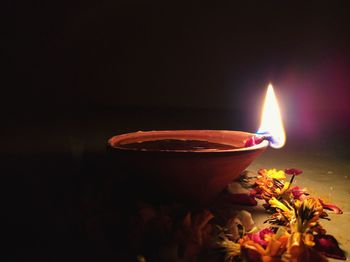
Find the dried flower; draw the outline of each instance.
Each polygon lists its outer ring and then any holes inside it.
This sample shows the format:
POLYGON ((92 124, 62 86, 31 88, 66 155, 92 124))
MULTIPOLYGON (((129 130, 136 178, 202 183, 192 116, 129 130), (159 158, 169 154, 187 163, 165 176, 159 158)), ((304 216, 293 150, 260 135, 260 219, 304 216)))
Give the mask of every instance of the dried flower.
POLYGON ((321 204, 318 200, 317 198, 315 198, 309 197, 301 201, 297 200, 296 200, 294 204, 295 206, 295 215, 296 219, 293 224, 291 229, 297 232, 304 233, 308 232, 311 228, 311 227, 315 226, 317 221, 323 213, 323 208, 321 204), (292 227, 295 226, 295 228, 292 227))
MULTIPOLYGON (((319 223, 319 218, 326 218, 327 214, 324 210, 331 210, 338 214, 343 213, 340 208, 332 204, 326 204, 320 199, 312 197, 303 189, 296 186, 291 187, 295 176, 300 175, 302 171, 295 168, 291 168, 283 171, 274 169, 260 169, 254 184, 250 182, 250 195, 244 194, 240 194, 242 195, 265 200, 265 208, 272 212, 272 214, 267 221, 273 226, 254 233, 245 233, 244 229, 249 228, 243 225, 242 218, 237 217, 231 221, 231 226, 236 224, 236 227, 231 227, 231 236, 236 236, 230 239, 236 241, 238 237, 244 235, 238 241, 241 247, 240 255, 243 260, 250 261, 306 261, 310 262, 315 261, 327 261, 323 255, 335 258, 344 259, 345 257, 344 253, 339 247, 337 242, 334 237, 325 234, 325 231, 319 223), (291 181, 285 182, 286 175, 292 175, 291 181)), ((230 254, 230 258, 235 257, 230 254)))
POLYGON ((233 259, 237 256, 240 255, 241 251, 241 245, 230 240, 226 238, 224 238, 218 243, 220 247, 224 248, 226 253, 225 256, 225 261, 229 262, 234 260, 233 259))
POLYGON ((286 178, 285 173, 284 171, 280 170, 272 169, 270 169, 266 171, 268 177, 274 179, 279 179, 277 180, 284 179, 286 178))
POLYGON ((310 195, 305 191, 300 188, 301 187, 295 186, 291 188, 290 191, 294 199, 301 200, 306 196, 310 195))
POLYGON ((247 235, 250 239, 264 247, 266 247, 268 243, 268 241, 266 239, 267 236, 274 234, 274 233, 270 228, 266 228, 264 229, 259 231, 255 233, 249 234, 247 235))
POLYGON ((284 170, 285 174, 292 175, 299 175, 303 173, 303 171, 299 169, 295 168, 289 168, 291 169, 286 169, 284 170))
MULTIPOLYGON (((219 200, 224 201, 222 207, 230 210, 220 210, 220 204, 211 210, 219 212, 216 221, 224 226, 217 225, 217 231, 210 222, 214 216, 209 210, 199 210, 186 212, 187 208, 177 206, 179 213, 174 212, 175 206, 154 207, 143 203, 139 205, 139 211, 134 223, 132 223, 136 234, 132 235, 132 242, 147 241, 155 245, 167 242, 164 246, 157 249, 159 255, 163 254, 166 261, 170 250, 175 258, 185 261, 193 261, 205 248, 217 246, 225 250, 225 261, 230 262, 237 261, 288 262, 299 262, 328 261, 324 256, 340 259, 346 259, 344 252, 340 249, 337 241, 333 236, 326 234, 326 230, 319 223, 320 218, 326 218, 326 209, 341 215, 342 210, 333 204, 325 203, 320 198, 310 197, 306 190, 292 185, 294 177, 302 173, 299 169, 293 168, 284 170, 270 169, 260 169, 257 176, 251 173, 244 173, 240 180, 229 184, 226 192, 219 200), (226 219, 233 214, 232 207, 227 203, 234 204, 257 205, 256 199, 261 199, 265 201, 264 207, 272 214, 265 222, 269 222, 269 227, 258 230, 250 213, 244 210, 239 212, 233 217, 226 219), (293 175, 288 183, 285 175, 293 175), (137 234, 144 234, 139 240, 137 234), (172 220, 175 214, 176 220, 172 220), (151 237, 146 236, 150 233, 151 237)), ((140 262, 143 257, 139 256, 140 262)))
POLYGON ((328 204, 324 203, 320 198, 319 200, 323 208, 329 210, 333 211, 336 214, 342 214, 343 212, 340 208, 333 204, 328 204))
POLYGON ((286 250, 288 241, 288 236, 284 235, 281 236, 276 234, 277 235, 271 235, 266 247, 266 248, 250 239, 247 235, 239 241, 242 247, 242 252, 241 250, 243 256, 246 261, 282 261, 282 257, 286 250))
POLYGON ((290 221, 294 216, 295 218, 295 213, 293 208, 286 202, 283 203, 275 198, 276 197, 272 197, 269 201, 269 203, 271 206, 272 207, 279 209, 283 212, 284 216, 288 218, 290 221))
POLYGON ((315 236, 315 249, 325 256, 332 258, 346 260, 346 257, 343 250, 340 249, 337 240, 331 235, 323 235, 319 234, 315 236))

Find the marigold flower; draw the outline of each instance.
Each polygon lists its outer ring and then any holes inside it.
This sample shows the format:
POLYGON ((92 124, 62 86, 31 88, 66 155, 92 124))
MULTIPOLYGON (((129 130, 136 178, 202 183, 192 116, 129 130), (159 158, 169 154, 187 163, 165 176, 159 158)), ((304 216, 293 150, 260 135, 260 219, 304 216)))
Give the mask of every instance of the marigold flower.
POLYGON ((306 235, 305 233, 303 237, 305 238, 303 240, 305 244, 311 247, 315 245, 314 238, 312 234, 308 233, 306 233, 306 235))
POLYGON ((282 170, 271 169, 267 170, 267 176, 273 179, 284 179, 286 178, 285 173, 283 170, 282 170))
POLYGON ((277 193, 280 195, 284 194, 289 188, 290 187, 290 183, 289 182, 285 182, 282 189, 278 188, 276 188, 275 192, 276 190, 276 194, 277 193))
POLYGON ((269 204, 273 207, 277 208, 287 213, 293 212, 292 211, 292 210, 284 204, 278 200, 274 197, 273 197, 269 200, 269 204))

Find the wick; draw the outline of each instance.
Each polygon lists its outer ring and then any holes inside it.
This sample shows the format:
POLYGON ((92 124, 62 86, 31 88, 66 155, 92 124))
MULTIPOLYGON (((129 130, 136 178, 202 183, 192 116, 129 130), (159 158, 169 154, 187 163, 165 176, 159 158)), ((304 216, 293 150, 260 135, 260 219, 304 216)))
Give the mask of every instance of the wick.
POLYGON ((264 140, 266 140, 270 142, 273 142, 273 138, 272 135, 265 135, 261 138, 264 140))
POLYGON ((263 133, 258 133, 255 135, 263 140, 269 140, 267 141, 272 142, 273 138, 272 135, 267 132, 261 132, 263 133))
POLYGON ((245 143, 245 147, 248 147, 260 144, 262 141, 266 140, 270 142, 271 143, 273 143, 273 139, 272 135, 271 135, 267 133, 257 133, 257 134, 249 138, 245 143))

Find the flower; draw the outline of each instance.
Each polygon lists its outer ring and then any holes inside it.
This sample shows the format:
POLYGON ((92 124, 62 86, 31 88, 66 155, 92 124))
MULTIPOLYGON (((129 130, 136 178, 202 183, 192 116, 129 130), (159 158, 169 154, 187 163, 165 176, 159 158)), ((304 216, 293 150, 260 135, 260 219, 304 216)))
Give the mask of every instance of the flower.
POLYGON ((315 249, 325 256, 337 259, 347 260, 343 250, 340 249, 337 241, 332 235, 328 235, 324 234, 324 235, 319 234, 315 236, 315 249))
POLYGON ((313 262, 315 261, 326 262, 327 260, 324 256, 314 250, 313 246, 314 244, 313 240, 313 236, 310 234, 304 234, 296 232, 292 234, 291 235, 288 240, 288 244, 286 253, 284 255, 287 261, 298 261, 313 262))
POLYGON ((292 175, 299 175, 303 173, 303 171, 299 169, 295 168, 291 168, 289 169, 285 169, 284 172, 285 174, 292 175))
POLYGON ((318 222, 319 218, 323 216, 324 212, 323 213, 323 208, 317 198, 309 197, 303 200, 296 200, 293 205, 294 213, 294 217, 290 221, 290 226, 292 233, 297 233, 304 234, 311 233, 318 228, 318 222))
POLYGON ((287 202, 283 203, 275 198, 276 197, 272 197, 269 201, 269 203, 271 206, 272 207, 277 208, 283 211, 284 215, 289 219, 292 219, 295 215, 294 209, 290 206, 287 202))
POLYGON ((288 235, 284 235, 270 234, 268 242, 266 248, 265 248, 260 244, 252 240, 247 236, 246 236, 240 240, 241 248, 241 252, 245 260, 243 261, 282 261, 282 257, 286 250, 288 241, 288 235))
POLYGON ((268 171, 267 169, 267 175, 269 178, 276 179, 284 179, 286 178, 285 173, 284 171, 280 170, 273 169, 269 169, 268 171))
POLYGON ((266 247, 268 243, 268 242, 265 238, 270 235, 274 234, 272 230, 269 228, 265 228, 255 233, 249 234, 248 235, 248 236, 250 239, 264 247, 266 247))
MULTIPOLYGON (((231 194, 230 196, 242 202, 242 197, 250 200, 256 198, 265 200, 265 208, 273 214, 265 221, 270 223, 271 227, 255 232, 254 229, 249 232, 249 226, 243 225, 243 221, 249 222, 249 217, 245 216, 246 220, 242 218, 238 217, 231 221, 230 233, 225 236, 228 242, 223 244, 227 249, 232 249, 231 253, 226 256, 227 261, 232 261, 238 256, 245 261, 261 261, 265 262, 270 261, 305 261, 310 262, 315 261, 319 261, 323 262, 328 260, 324 256, 341 259, 345 259, 344 253, 339 247, 338 243, 332 235, 326 235, 326 231, 319 223, 319 219, 328 217, 325 210, 330 210, 340 215, 343 211, 340 208, 332 204, 325 203, 319 198, 312 197, 303 189, 297 186, 291 186, 295 177, 303 172, 295 168, 285 169, 286 170, 268 169, 259 169, 255 182, 244 188, 250 188, 249 194, 231 194), (292 176, 289 182, 285 182, 286 174, 292 176), (240 245, 240 254, 237 250, 240 245)), ((241 188, 234 184, 230 188, 234 193, 241 192, 241 188)), ((254 223, 251 223, 251 227, 254 227, 254 223)))
POLYGON ((285 182, 282 188, 276 188, 275 192, 280 195, 284 194, 289 188, 290 187, 290 183, 289 182, 285 182))
POLYGON ((291 188, 290 191, 294 199, 302 200, 305 196, 309 195, 308 193, 303 190, 299 187, 297 186, 295 186, 291 188))
POLYGON ((343 212, 340 208, 333 204, 328 204, 324 203, 321 199, 318 199, 324 209, 330 210, 332 211, 336 214, 342 214, 343 212))
POLYGON ((241 245, 230 240, 225 237, 219 242, 218 243, 219 246, 225 249, 226 254, 225 255, 225 261, 233 261, 236 256, 240 255, 241 251, 241 245))
POLYGON ((258 176, 256 182, 256 187, 251 191, 251 195, 252 195, 257 198, 264 199, 267 203, 271 197, 278 197, 286 192, 289 188, 289 184, 284 182, 283 179, 285 179, 285 175, 283 171, 281 170, 277 171, 276 169, 272 169, 268 170, 264 169, 260 169, 258 172, 258 176))

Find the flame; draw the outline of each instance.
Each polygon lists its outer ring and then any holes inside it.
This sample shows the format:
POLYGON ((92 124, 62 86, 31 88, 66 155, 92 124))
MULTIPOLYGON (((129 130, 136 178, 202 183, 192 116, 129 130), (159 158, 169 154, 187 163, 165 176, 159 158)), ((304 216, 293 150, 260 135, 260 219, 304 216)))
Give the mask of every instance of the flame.
POLYGON ((261 123, 260 127, 257 133, 259 134, 273 136, 270 140, 270 145, 274 148, 280 148, 284 146, 286 139, 283 123, 278 103, 273 88, 272 84, 269 84, 265 98, 262 112, 261 123))

